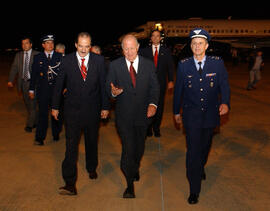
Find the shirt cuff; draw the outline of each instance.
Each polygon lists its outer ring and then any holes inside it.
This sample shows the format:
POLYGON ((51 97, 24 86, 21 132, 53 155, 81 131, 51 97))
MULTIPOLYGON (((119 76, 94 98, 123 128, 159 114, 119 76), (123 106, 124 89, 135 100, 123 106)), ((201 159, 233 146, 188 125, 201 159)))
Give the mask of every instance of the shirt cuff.
POLYGON ((148 104, 151 105, 152 105, 157 108, 157 105, 156 105, 152 103, 148 104))

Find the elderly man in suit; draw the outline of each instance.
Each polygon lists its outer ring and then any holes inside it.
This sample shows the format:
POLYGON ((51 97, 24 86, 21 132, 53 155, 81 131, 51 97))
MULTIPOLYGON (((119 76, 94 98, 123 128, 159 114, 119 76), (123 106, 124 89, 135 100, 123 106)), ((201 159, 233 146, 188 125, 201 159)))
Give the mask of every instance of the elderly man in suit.
POLYGON ((149 118, 155 115, 158 103, 159 95, 159 86, 155 70, 154 63, 150 60, 138 55, 139 44, 136 38, 132 35, 126 35, 122 41, 122 46, 124 57, 121 57, 113 61, 110 65, 106 83, 107 93, 116 99, 116 106, 115 110, 116 116, 116 126, 122 142, 121 168, 125 176, 127 183, 127 187, 123 194, 123 198, 135 198, 134 187, 133 181, 139 181, 140 177, 139 172, 140 162, 144 153, 145 139, 149 118))
POLYGON ((32 130, 36 125, 37 110, 36 107, 36 99, 30 99, 28 94, 29 88, 32 69, 32 65, 34 56, 38 54, 39 52, 32 49, 32 42, 30 38, 26 37, 22 39, 22 47, 23 51, 18 52, 15 57, 13 62, 11 68, 8 81, 8 87, 12 88, 13 86, 14 88, 14 81, 16 76, 18 75, 17 83, 17 87, 19 92, 22 92, 24 101, 27 111, 27 119, 25 129, 26 132, 32 132, 32 130))
POLYGON ((98 134, 100 118, 107 118, 110 106, 108 97, 105 92, 105 70, 104 57, 90 52, 91 44, 91 37, 88 32, 83 32, 78 35, 75 45, 78 51, 65 56, 61 64, 59 73, 54 91, 52 107, 52 114, 56 120, 58 117, 63 87, 67 88, 64 101, 64 117, 66 132, 66 149, 65 158, 62 164, 62 174, 65 182, 65 186, 61 187, 58 194, 67 195, 77 195, 77 190, 75 185, 77 178, 77 168, 78 146, 82 131, 84 132, 85 144, 86 168, 89 174, 89 179, 96 179, 97 177, 96 169, 98 164, 98 155, 97 148, 98 134))

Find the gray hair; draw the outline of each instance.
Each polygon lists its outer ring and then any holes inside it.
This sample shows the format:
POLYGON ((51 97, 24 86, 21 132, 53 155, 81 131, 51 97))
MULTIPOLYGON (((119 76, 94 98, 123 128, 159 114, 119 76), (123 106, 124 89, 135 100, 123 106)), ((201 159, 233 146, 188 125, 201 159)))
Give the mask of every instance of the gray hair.
POLYGON ((55 47, 55 49, 65 49, 65 45, 61 43, 58 43, 55 47))
POLYGON ((123 44, 125 40, 130 39, 130 38, 135 40, 137 44, 138 47, 139 45, 139 43, 137 39, 134 35, 130 34, 128 34, 124 36, 121 43, 122 50, 123 48, 123 44))

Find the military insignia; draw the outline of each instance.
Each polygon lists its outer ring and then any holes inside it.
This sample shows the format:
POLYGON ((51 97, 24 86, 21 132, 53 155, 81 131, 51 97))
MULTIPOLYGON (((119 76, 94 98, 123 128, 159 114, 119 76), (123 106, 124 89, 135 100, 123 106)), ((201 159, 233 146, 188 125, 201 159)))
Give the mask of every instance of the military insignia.
POLYGON ((192 84, 189 84, 188 87, 191 88, 192 88, 192 84))
POLYGON ((212 80, 210 83, 210 87, 213 87, 214 86, 214 82, 212 80))
POLYGON ((211 77, 216 75, 216 73, 210 73, 206 74, 206 77, 211 77))
POLYGON ((193 30, 193 31, 196 35, 200 34, 201 30, 202 29, 197 29, 199 30, 193 30))
POLYGON ((40 60, 40 64, 43 64, 42 60, 41 62, 40 60))
POLYGON ((43 74, 44 73, 40 72, 40 76, 43 76, 43 74))
POLYGON ((188 78, 192 78, 192 75, 188 75, 188 78))

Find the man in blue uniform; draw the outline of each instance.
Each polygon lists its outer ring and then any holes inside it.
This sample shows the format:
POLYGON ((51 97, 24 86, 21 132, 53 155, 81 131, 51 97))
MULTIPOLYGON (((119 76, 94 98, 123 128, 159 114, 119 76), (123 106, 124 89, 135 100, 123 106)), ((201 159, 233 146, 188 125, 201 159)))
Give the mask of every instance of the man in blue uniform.
POLYGON ((230 90, 228 80, 228 75, 222 59, 220 57, 208 56, 205 53, 208 47, 208 42, 210 39, 208 32, 200 28, 196 28, 190 32, 191 44, 191 49, 193 53, 193 57, 185 59, 179 62, 177 76, 174 93, 174 103, 173 107, 174 117, 177 124, 183 124, 186 131, 186 137, 187 147, 186 160, 187 176, 190 187, 190 195, 187 201, 191 204, 196 204, 198 201, 199 195, 201 188, 201 180, 205 180, 206 178, 204 167, 206 163, 212 140, 214 128, 220 124, 220 115, 223 115, 229 112, 230 90), (180 109, 182 109, 182 118, 180 114, 180 109))
MULTIPOLYGON (((42 47, 44 48, 44 52, 42 52, 35 56, 33 61, 31 77, 29 92, 29 95, 32 100, 36 94, 39 109, 38 114, 38 122, 36 131, 35 140, 34 144, 39 145, 44 145, 44 139, 45 141, 48 125, 48 110, 51 105, 53 89, 55 84, 55 80, 58 74, 61 61, 63 55, 54 51, 54 35, 47 35, 42 38, 42 47)), ((51 118, 51 125, 53 138, 54 142, 59 140, 59 135, 61 128, 61 123, 53 118, 51 118)))

